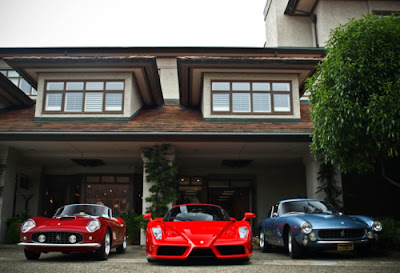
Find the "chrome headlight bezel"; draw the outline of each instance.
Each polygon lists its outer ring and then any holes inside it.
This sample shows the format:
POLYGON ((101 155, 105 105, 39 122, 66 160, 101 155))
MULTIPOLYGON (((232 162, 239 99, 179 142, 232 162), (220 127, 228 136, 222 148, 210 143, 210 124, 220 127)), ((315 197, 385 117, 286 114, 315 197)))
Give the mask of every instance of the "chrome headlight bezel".
POLYGON ((89 221, 86 227, 87 230, 92 233, 100 229, 101 228, 101 224, 99 220, 97 219, 91 219, 93 220, 89 221))
POLYGON ((21 233, 25 233, 29 231, 31 229, 35 227, 36 225, 35 221, 32 219, 28 219, 28 220, 24 222, 21 226, 21 233))
POLYGON ((371 226, 373 231, 378 232, 380 232, 382 229, 383 228, 381 222, 377 221, 373 221, 371 226))
POLYGON ((239 236, 241 239, 245 239, 247 236, 249 231, 248 227, 244 226, 242 226, 238 228, 239 236))
POLYGON ((310 234, 312 231, 312 227, 311 223, 310 223, 307 221, 303 222, 301 225, 301 229, 302 233, 306 234, 310 234))
POLYGON ((159 227, 153 227, 152 230, 153 234, 156 239, 157 240, 161 240, 162 238, 162 229, 159 227))

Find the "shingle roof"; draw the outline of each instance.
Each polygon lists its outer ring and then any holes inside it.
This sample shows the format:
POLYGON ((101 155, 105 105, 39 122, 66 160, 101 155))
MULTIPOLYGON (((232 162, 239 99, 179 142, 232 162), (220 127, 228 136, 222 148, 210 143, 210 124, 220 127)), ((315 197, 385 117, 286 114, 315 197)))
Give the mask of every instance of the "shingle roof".
POLYGON ((200 109, 185 109, 180 107, 179 103, 171 103, 167 102, 163 108, 159 108, 143 109, 138 115, 128 122, 35 122, 34 117, 34 108, 14 110, 8 111, 0 114, 0 137, 3 139, 12 132, 19 133, 31 133, 38 132, 51 134, 64 132, 95 133, 113 133, 117 134, 130 133, 157 133, 160 135, 171 133, 180 134, 190 133, 194 135, 208 133, 232 133, 237 135, 258 134, 271 134, 276 135, 287 134, 304 135, 308 136, 312 132, 313 126, 310 117, 310 109, 308 104, 301 104, 301 122, 297 123, 270 123, 266 122, 252 123, 241 122, 229 123, 216 123, 204 121, 200 109))

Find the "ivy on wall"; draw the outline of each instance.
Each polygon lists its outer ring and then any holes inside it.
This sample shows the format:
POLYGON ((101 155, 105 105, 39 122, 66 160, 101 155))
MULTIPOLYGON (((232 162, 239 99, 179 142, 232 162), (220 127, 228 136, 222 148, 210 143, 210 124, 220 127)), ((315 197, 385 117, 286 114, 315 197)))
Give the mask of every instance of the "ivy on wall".
POLYGON ((143 148, 142 151, 146 161, 144 164, 146 172, 146 181, 151 184, 149 191, 152 194, 144 200, 151 205, 145 211, 152 213, 153 218, 162 217, 168 212, 168 204, 177 200, 178 196, 177 168, 174 164, 173 159, 173 155, 171 152, 171 145, 167 144, 157 145, 151 147, 143 148))

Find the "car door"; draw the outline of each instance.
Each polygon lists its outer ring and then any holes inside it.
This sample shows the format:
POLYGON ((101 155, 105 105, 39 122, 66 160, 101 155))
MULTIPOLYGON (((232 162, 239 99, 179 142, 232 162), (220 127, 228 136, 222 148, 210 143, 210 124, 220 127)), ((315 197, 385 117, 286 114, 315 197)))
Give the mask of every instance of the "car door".
POLYGON ((271 244, 276 245, 277 243, 276 221, 278 216, 278 210, 279 204, 274 204, 276 205, 272 206, 271 213, 267 222, 266 223, 265 227, 266 233, 266 238, 269 244, 271 244))

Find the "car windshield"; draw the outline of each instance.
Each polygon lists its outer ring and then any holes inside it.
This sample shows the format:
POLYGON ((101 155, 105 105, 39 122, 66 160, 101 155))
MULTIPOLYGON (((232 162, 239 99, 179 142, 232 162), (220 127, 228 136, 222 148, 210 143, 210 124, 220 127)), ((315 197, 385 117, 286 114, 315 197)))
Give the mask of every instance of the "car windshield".
POLYGON ((230 221, 229 215, 221 208, 216 206, 204 205, 184 205, 172 208, 166 215, 164 218, 164 221, 230 221))
POLYGON ((281 209, 282 214, 287 214, 308 213, 306 214, 315 213, 321 213, 336 214, 337 212, 334 207, 330 204, 326 202, 317 200, 300 200, 298 201, 291 201, 282 203, 282 211, 281 209))
POLYGON ((75 216, 94 216, 105 217, 109 218, 110 217, 109 212, 109 208, 104 206, 98 205, 92 205, 88 204, 88 205, 77 204, 75 205, 67 205, 62 207, 58 209, 54 216, 54 217, 75 216))

